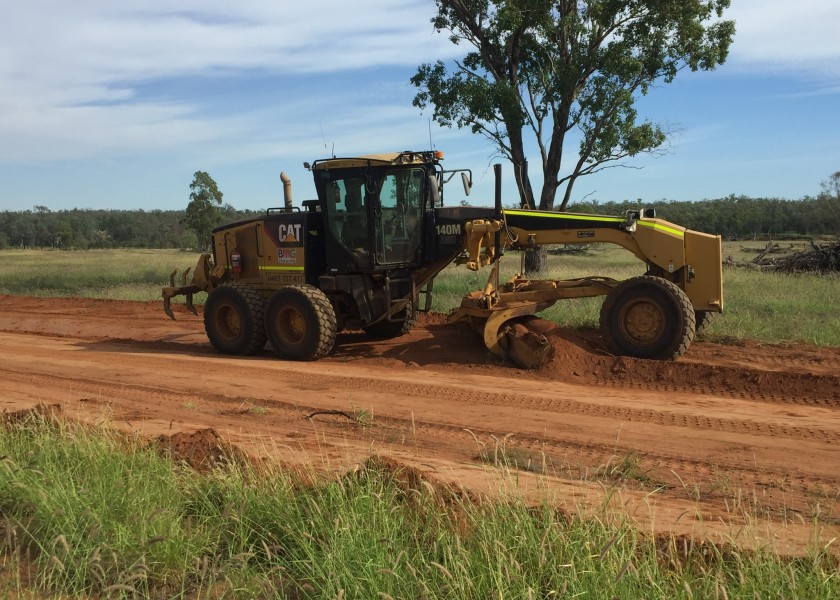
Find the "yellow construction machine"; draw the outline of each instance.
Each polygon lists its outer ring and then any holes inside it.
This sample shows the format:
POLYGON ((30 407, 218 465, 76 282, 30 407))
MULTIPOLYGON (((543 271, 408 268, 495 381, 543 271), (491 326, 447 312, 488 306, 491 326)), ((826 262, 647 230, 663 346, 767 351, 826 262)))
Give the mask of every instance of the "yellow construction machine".
POLYGON ((545 338, 522 325, 560 299, 605 296, 600 315, 602 334, 611 353, 654 359, 675 359, 689 348, 699 323, 723 308, 720 237, 692 231, 655 217, 654 209, 643 209, 618 216, 580 214, 501 208, 501 167, 497 165, 495 207, 443 206, 443 185, 460 172, 467 194, 472 178, 468 169, 444 170, 440 151, 407 152, 320 160, 306 166, 313 172, 318 198, 293 206, 289 179, 283 174, 286 204, 257 217, 228 224, 213 231, 213 253, 202 255, 188 283, 186 272, 180 284, 163 288, 164 310, 172 318, 171 299, 182 294, 193 313, 193 293, 208 292, 204 308, 204 326, 213 347, 226 354, 247 355, 260 351, 269 342, 280 358, 314 360, 331 353, 338 331, 360 328, 375 338, 392 338, 410 331, 419 310, 429 310, 435 275, 454 262, 474 270, 490 267, 487 286, 466 296, 449 317, 450 322, 467 321, 479 330, 488 349, 530 369, 548 360, 551 350, 545 338), (501 255, 542 245, 612 243, 627 249, 645 265, 644 274, 622 281, 595 276, 569 280, 531 280, 518 275, 503 284, 498 280, 501 255))

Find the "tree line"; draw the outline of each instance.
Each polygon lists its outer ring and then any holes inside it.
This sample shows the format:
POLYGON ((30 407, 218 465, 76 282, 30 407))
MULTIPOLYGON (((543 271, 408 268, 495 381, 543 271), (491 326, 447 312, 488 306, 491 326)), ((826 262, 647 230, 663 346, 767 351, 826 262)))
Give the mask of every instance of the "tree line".
MULTIPOLYGON (((129 247, 136 248, 171 248, 204 249, 210 238, 201 240, 189 225, 186 210, 104 210, 82 209, 52 211, 44 206, 36 206, 33 210, 0 212, 0 249, 17 248, 48 248, 68 250, 129 247)), ((724 198, 699 201, 663 201, 651 203, 641 201, 579 202, 569 206, 569 211, 611 215, 618 215, 644 207, 656 207, 657 216, 694 230, 723 235, 727 239, 764 238, 771 237, 840 235, 840 196, 825 191, 817 196, 796 200, 772 198, 755 198, 731 195, 724 198)), ((227 204, 219 208, 221 223, 261 214, 265 211, 238 210, 227 204)))
POLYGON ((772 238, 796 236, 809 237, 829 235, 840 235, 840 196, 834 196, 828 193, 822 193, 816 197, 806 197, 800 200, 792 200, 773 198, 755 198, 731 195, 725 198, 700 201, 662 201, 654 203, 635 201, 611 202, 579 202, 569 206, 569 211, 576 212, 617 215, 644 207, 655 207, 656 216, 696 231, 722 235, 725 239, 772 238))
MULTIPOLYGON (((48 248, 70 250, 130 247, 135 248, 202 248, 207 240, 199 240, 196 234, 186 221, 186 210, 120 210, 80 209, 52 211, 45 206, 36 206, 33 210, 0 212, 0 249, 17 248, 48 248)), ((256 215, 255 211, 236 210, 228 204, 220 208, 221 220, 225 222, 256 215)))

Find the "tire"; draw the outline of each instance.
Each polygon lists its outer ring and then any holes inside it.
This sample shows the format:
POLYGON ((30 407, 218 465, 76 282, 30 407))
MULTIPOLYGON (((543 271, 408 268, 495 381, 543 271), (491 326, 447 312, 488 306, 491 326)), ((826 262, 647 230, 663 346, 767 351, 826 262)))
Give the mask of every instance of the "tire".
POLYGON ((609 349, 615 354, 650 359, 671 359, 682 355, 689 347, 695 336, 695 312, 689 299, 680 288, 666 279, 646 275, 626 280, 613 289, 603 303, 600 315, 601 332, 609 349))
POLYGON ((695 311, 696 328, 695 326, 696 335, 702 333, 708 326, 712 322, 716 319, 719 313, 708 311, 697 310, 699 311, 695 311))
POLYGON ((276 354, 282 358, 307 361, 318 359, 328 354, 335 344, 336 332, 336 315, 333 307, 326 295, 319 289, 309 285, 290 285, 277 290, 270 298, 266 309, 265 326, 267 335, 276 354))
POLYGON ((221 353, 236 355, 250 355, 260 351, 266 344, 266 335, 264 325, 265 299, 253 288, 245 284, 233 283, 218 287, 210 292, 204 306, 204 320, 205 330, 213 347, 221 353))
POLYGON ((399 320, 395 320, 389 321, 384 319, 363 328, 366 333, 373 338, 382 340, 395 338, 407 334, 414 328, 417 318, 417 314, 414 308, 414 304, 410 303, 401 311, 396 316, 399 320))

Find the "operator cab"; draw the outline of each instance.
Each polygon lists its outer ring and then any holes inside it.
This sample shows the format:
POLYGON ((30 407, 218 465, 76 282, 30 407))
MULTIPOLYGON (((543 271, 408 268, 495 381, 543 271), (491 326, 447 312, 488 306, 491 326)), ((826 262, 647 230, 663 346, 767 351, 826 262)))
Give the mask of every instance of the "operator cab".
POLYGON ((434 185, 437 159, 433 152, 409 153, 404 152, 347 159, 331 159, 316 162, 312 167, 326 225, 326 255, 329 273, 373 272, 418 265, 422 259, 422 230, 424 213, 430 209, 430 186, 434 185))

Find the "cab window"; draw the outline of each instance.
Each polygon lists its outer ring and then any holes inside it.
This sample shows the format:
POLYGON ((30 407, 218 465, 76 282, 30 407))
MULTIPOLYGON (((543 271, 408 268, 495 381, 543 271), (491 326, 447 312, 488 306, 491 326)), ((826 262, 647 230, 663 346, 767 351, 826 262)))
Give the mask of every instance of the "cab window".
POLYGON ((327 208, 329 215, 329 226, 334 236, 344 246, 355 253, 367 253, 368 243, 368 223, 367 210, 365 202, 365 188, 363 178, 351 177, 350 178, 336 179, 326 183, 327 208))

